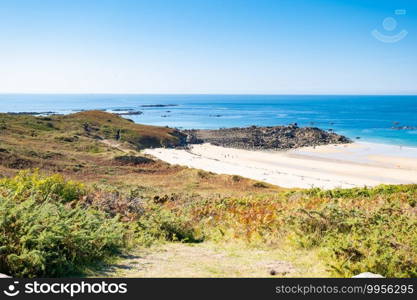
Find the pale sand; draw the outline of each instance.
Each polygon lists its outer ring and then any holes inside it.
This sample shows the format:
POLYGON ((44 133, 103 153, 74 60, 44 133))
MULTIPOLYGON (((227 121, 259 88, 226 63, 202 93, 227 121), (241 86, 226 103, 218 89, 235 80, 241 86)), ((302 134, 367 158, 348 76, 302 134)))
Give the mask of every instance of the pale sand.
POLYGON ((172 164, 177 164, 222 174, 238 175, 284 187, 298 187, 302 188, 317 187, 328 189, 339 187, 347 188, 352 187, 374 186, 380 184, 396 184, 417 183, 417 148, 410 148, 388 145, 365 143, 356 143, 344 145, 330 145, 315 147, 309 147, 286 151, 253 151, 220 147, 206 144, 192 146, 190 150, 164 149, 160 148, 144 150, 146 153, 172 164))

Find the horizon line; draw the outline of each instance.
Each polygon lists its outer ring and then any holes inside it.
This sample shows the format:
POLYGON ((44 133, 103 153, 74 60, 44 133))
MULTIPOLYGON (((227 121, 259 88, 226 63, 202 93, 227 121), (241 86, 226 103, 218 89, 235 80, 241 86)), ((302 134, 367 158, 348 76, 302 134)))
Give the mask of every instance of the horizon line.
POLYGON ((61 92, 56 93, 50 92, 0 92, 0 95, 180 95, 193 95, 197 96, 199 95, 203 96, 207 95, 220 96, 281 96, 417 96, 417 92, 407 93, 125 93, 103 92, 61 92))

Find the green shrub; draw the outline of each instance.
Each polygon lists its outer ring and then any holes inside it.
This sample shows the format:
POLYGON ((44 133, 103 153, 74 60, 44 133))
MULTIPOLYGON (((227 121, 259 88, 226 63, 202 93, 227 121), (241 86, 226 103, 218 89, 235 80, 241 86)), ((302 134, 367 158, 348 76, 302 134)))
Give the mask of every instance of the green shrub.
POLYGON ((169 209, 161 205, 153 204, 149 204, 142 215, 137 222, 138 227, 137 236, 141 245, 149 245, 156 241, 168 240, 169 241, 194 242, 198 242, 202 241, 202 237, 198 237, 189 219, 184 216, 178 215, 169 209))
POLYGON ((18 277, 57 277, 80 272, 87 267, 111 256, 116 253, 126 245, 127 229, 125 224, 119 222, 117 218, 110 218, 104 213, 90 208, 70 207, 64 203, 75 199, 85 192, 81 185, 64 181, 61 176, 43 177, 25 172, 10 179, 2 179, 0 183, 0 243, 0 273, 4 273, 18 277))
POLYGON ((387 203, 378 209, 367 212, 357 208, 347 209, 333 203, 317 211, 299 210, 297 214, 291 218, 297 233, 297 240, 302 247, 310 247, 317 246, 321 247, 334 274, 345 277, 350 277, 359 273, 368 271, 381 274, 387 277, 417 277, 417 219, 414 213, 403 208, 396 204, 387 203))
POLYGON ((356 188, 346 189, 338 188, 330 190, 322 190, 319 188, 313 188, 305 191, 305 194, 311 196, 331 198, 340 198, 371 197, 379 195, 380 196, 387 196, 398 193, 417 193, 417 185, 385 185, 383 184, 372 188, 363 187, 365 188, 356 188))
POLYGON ((262 182, 255 182, 253 185, 253 187, 258 188, 266 188, 268 187, 267 184, 266 184, 262 182))
POLYGON ((57 174, 52 176, 46 177, 39 176, 39 172, 21 171, 14 177, 0 179, 0 191, 3 196, 12 198, 16 201, 23 201, 32 197, 38 201, 45 201, 50 200, 65 203, 76 200, 86 194, 86 190, 82 184, 71 181, 66 181, 62 176, 57 174))
POLYGON ((232 179, 233 182, 239 182, 244 178, 238 175, 232 175, 231 179, 232 179))
POLYGON ((303 248, 315 248, 323 254, 323 258, 335 276, 348 277, 363 272, 374 272, 389 277, 417 277, 417 212, 416 208, 417 185, 382 185, 372 188, 339 189, 328 191, 318 189, 285 191, 275 195, 257 193, 246 197, 231 198, 195 199, 186 202, 176 201, 169 204, 183 216, 188 216, 192 221, 193 228, 204 233, 205 237, 215 241, 240 239, 253 246, 282 244, 288 238, 303 248))

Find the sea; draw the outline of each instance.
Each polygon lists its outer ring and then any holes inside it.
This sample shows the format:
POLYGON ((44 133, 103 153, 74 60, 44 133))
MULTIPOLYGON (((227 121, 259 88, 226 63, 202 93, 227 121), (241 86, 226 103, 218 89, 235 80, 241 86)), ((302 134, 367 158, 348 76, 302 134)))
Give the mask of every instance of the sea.
POLYGON ((111 112, 117 112, 142 111, 141 115, 129 115, 123 116, 137 123, 173 127, 181 129, 211 129, 237 127, 286 125, 295 123, 299 126, 310 126, 333 131, 358 141, 417 147, 417 96, 412 95, 408 96, 330 95, 200 95, 112 94, 0 94, 0 112, 52 112, 58 114, 68 114, 85 110, 103 110, 111 112))

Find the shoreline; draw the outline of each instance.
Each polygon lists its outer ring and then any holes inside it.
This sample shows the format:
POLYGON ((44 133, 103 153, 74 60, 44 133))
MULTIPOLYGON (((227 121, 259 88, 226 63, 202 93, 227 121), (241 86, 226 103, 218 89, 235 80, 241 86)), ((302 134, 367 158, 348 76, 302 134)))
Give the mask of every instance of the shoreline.
POLYGON ((164 148, 148 149, 144 152, 169 163, 181 165, 221 174, 237 175, 288 188, 306 188, 317 187, 326 189, 371 186, 382 184, 408 184, 417 183, 417 147, 406 147, 364 142, 355 142, 348 144, 334 144, 312 147, 306 147, 288 150, 246 150, 221 147, 208 144, 193 145, 188 149, 168 149, 164 148))

